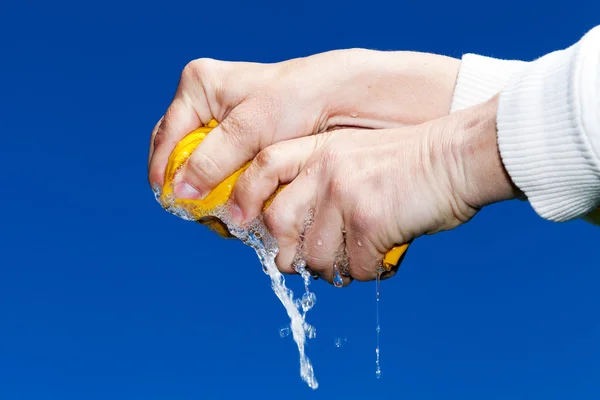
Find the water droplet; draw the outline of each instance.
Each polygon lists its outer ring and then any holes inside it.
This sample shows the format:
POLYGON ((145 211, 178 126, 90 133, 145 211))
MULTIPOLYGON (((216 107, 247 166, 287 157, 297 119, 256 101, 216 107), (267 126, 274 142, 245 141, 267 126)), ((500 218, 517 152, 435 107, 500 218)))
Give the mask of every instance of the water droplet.
POLYGON ((338 348, 340 348, 342 345, 341 337, 340 339, 339 337, 335 339, 335 346, 338 348))
POLYGON ((380 368, 376 368, 376 378, 379 379, 380 379, 381 375, 381 370, 380 368))
POLYGON ((338 288, 341 288, 343 285, 343 280, 338 269, 337 264, 338 263, 334 263, 333 266, 333 285, 338 288))
POLYGON ((284 327, 279 330, 280 337, 283 338, 289 336, 290 332, 290 328, 288 327, 284 327))
POLYGON ((305 313, 311 309, 315 305, 316 301, 316 296, 314 293, 310 292, 306 292, 302 297, 301 305, 303 310, 305 313))
POLYGON ((359 239, 357 242, 358 247, 362 247, 362 243, 359 239))
POLYGON ((358 113, 354 111, 350 113, 350 117, 355 118, 359 117, 358 116, 358 113))
POLYGON ((320 238, 318 241, 317 239, 317 245, 320 246, 324 243, 323 242, 320 238))
POLYGON ((309 175, 311 173, 311 169, 309 168, 307 168, 306 171, 306 175, 309 175))

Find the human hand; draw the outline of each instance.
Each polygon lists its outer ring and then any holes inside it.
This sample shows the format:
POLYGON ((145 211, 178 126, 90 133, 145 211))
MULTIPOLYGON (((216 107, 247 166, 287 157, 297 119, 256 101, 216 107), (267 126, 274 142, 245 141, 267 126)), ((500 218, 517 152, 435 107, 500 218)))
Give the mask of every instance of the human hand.
POLYGON ((361 130, 340 130, 278 143, 264 149, 240 177, 234 188, 230 213, 235 222, 242 225, 259 215, 265 202, 280 185, 289 183, 275 198, 264 214, 266 226, 277 240, 280 248, 276 261, 281 272, 294 273, 293 260, 301 245, 307 265, 330 283, 333 278, 333 265, 336 261, 346 284, 355 279, 363 281, 375 278, 383 255, 395 245, 405 243, 422 235, 451 229, 470 220, 482 206, 511 198, 517 193, 502 165, 496 141, 496 123, 497 96, 486 103, 422 125, 366 132, 361 130), (312 212, 314 216, 311 226, 304 232, 305 216, 312 212))
POLYGON ((168 157, 177 143, 191 131, 213 119, 221 122, 193 153, 186 165, 177 175, 175 191, 179 198, 197 199, 204 196, 246 162, 254 158, 259 151, 276 142, 323 132, 334 126, 348 126, 366 128, 385 128, 418 124, 448 114, 460 61, 452 58, 430 54, 409 52, 385 52, 356 49, 329 52, 273 64, 230 62, 202 59, 191 62, 183 70, 177 91, 171 104, 152 132, 149 160, 149 180, 152 186, 162 187, 168 157))

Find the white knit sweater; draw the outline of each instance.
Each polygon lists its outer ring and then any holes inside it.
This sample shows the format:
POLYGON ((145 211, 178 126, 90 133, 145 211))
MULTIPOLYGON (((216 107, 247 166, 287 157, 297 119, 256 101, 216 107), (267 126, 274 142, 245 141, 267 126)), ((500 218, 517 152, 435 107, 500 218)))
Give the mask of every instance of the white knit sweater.
POLYGON ((517 187, 524 193, 532 206, 540 216, 549 220, 560 222, 586 216, 600 223, 600 101, 600 25, 590 31, 578 42, 569 48, 551 53, 531 62, 500 60, 468 53, 463 57, 453 99, 452 112, 483 102, 500 92, 497 120, 498 140, 501 157, 508 173, 517 187))

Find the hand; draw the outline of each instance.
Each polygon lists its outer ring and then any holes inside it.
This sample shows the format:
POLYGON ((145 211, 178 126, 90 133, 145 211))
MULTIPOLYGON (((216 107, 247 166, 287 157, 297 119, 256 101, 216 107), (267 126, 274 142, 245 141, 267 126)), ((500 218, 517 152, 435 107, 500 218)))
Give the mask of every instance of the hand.
POLYGON ((486 103, 431 122, 413 127, 377 130, 369 132, 362 130, 340 130, 278 143, 263 150, 238 180, 232 194, 231 216, 237 223, 244 224, 260 214, 263 205, 279 185, 289 183, 275 198, 264 214, 266 226, 277 240, 280 248, 276 261, 279 269, 293 274, 292 262, 300 244, 305 252, 307 265, 331 283, 333 267, 337 255, 341 268, 346 270, 346 285, 353 278, 361 281, 374 279, 383 255, 395 245, 405 243, 422 235, 451 229, 470 220, 483 205, 515 197, 516 191, 502 165, 496 142, 496 97, 486 103), (313 210, 313 223, 304 231, 305 217, 313 210))
POLYGON ((409 52, 387 52, 353 49, 329 52, 273 64, 226 62, 208 59, 195 60, 184 68, 174 99, 152 133, 149 161, 149 180, 152 185, 162 186, 167 160, 176 143, 193 130, 214 118, 221 123, 196 150, 177 176, 175 190, 179 198, 200 199, 246 162, 254 158, 259 151, 276 142, 323 132, 334 126, 347 126, 367 128, 386 128, 416 124, 443 116, 448 114, 460 61, 452 58, 430 54, 409 52))

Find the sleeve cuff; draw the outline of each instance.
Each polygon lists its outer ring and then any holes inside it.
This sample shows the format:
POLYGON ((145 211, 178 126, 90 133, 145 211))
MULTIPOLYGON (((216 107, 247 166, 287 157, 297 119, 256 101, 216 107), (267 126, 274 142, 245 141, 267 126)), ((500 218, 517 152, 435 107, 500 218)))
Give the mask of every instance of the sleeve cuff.
POLYGON ((465 54, 462 59, 454 93, 450 112, 458 111, 485 102, 505 88, 510 79, 513 74, 527 64, 526 62, 513 60, 502 60, 474 54, 465 54))
POLYGON ((535 211, 543 218, 558 222, 567 221, 584 215, 597 208, 600 203, 600 73, 599 67, 600 47, 600 28, 595 28, 583 37, 581 41, 567 49, 551 53, 526 65, 515 73, 500 97, 497 117, 498 143, 502 159, 508 173, 517 187, 524 192, 535 211))

